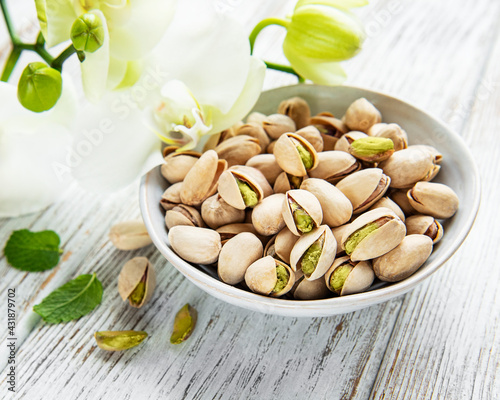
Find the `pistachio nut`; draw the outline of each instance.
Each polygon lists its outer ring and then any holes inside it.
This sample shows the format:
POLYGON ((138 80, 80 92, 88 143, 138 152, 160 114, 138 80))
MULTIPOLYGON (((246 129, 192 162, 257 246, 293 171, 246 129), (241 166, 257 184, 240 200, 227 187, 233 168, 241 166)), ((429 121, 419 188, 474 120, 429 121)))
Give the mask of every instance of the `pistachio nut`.
POLYGON ((370 261, 361 261, 355 262, 350 260, 349 256, 345 256, 335 260, 335 261, 326 273, 324 282, 325 282, 329 290, 341 296, 363 292, 367 290, 373 283, 375 276, 370 261))
POLYGON ((352 261, 360 261, 372 259, 380 256, 388 252, 397 246, 403 239, 406 233, 406 228, 403 222, 391 210, 384 208, 379 208, 374 210, 366 212, 354 220, 345 231, 342 240, 342 247, 350 257, 352 261))
POLYGON ((372 137, 368 136, 368 137, 357 139, 350 144, 349 153, 361 160, 370 163, 378 163, 387 159, 394 153, 394 144, 391 139, 379 137, 372 137))
POLYGON ((337 256, 346 252, 344 250, 342 247, 342 239, 344 234, 349 228, 349 224, 346 224, 341 226, 337 227, 331 229, 337 244, 337 248, 336 253, 337 256))
POLYGON ((245 211, 243 210, 237 209, 228 204, 219 194, 215 194, 204 201, 201 207, 201 214, 202 218, 209 227, 213 229, 217 229, 221 226, 233 223, 242 223, 245 219, 245 211))
POLYGON ((411 205, 408 199, 407 194, 407 190, 394 190, 392 191, 391 192, 390 197, 400 208, 404 213, 406 217, 407 216, 415 214, 417 214, 417 212, 411 205))
POLYGON ((270 256, 266 256, 256 261, 249 266, 245 274, 245 282, 252 292, 273 297, 279 297, 290 291, 295 281, 295 277, 294 273, 288 265, 270 256))
POLYGON ((311 178, 323 179, 335 185, 340 180, 352 173, 357 171, 361 168, 361 164, 351 155, 342 151, 326 151, 318 153, 318 167, 308 173, 311 178))
POLYGON ((167 228, 170 229, 174 226, 181 225, 185 225, 201 227, 205 226, 204 222, 198 210, 192 207, 181 204, 179 204, 166 212, 165 217, 165 223, 167 228))
POLYGON ((175 226, 168 232, 168 239, 172 248, 180 257, 189 262, 206 265, 217 262, 222 245, 219 233, 211 229, 187 226, 175 226))
POLYGON ((405 237, 399 245, 389 252, 373 260, 373 267, 375 274, 380 280, 390 282, 396 282, 405 279, 411 275, 422 266, 431 254, 433 247, 432 239, 429 236, 412 234, 405 237))
POLYGON ((421 214, 429 215, 435 218, 446 219, 454 215, 458 208, 459 204, 459 199, 455 192, 448 186, 440 183, 422 182, 417 182, 413 188, 408 191, 407 196, 411 206, 421 214))
POLYGON ((321 113, 311 118, 310 123, 316 127, 320 132, 323 139, 323 151, 329 151, 334 150, 336 143, 341 136, 349 131, 349 129, 340 119, 334 118, 332 114, 328 113, 321 113))
POLYGON ((228 139, 218 145, 214 150, 218 154, 219 158, 226 160, 229 167, 236 165, 243 165, 252 157, 261 153, 261 148, 257 139, 247 135, 239 135, 228 139))
POLYGON ((273 190, 271 186, 266 178, 261 171, 256 168, 250 166, 244 165, 238 165, 230 168, 231 171, 235 171, 246 176, 250 177, 255 183, 259 185, 263 192, 264 198, 272 194, 273 194, 273 190))
POLYGON ((323 213, 323 223, 332 228, 345 224, 350 220, 353 212, 353 208, 350 201, 338 188, 324 180, 315 178, 310 178, 303 181, 300 188, 313 194, 319 200, 323 213))
POLYGON ((193 151, 184 151, 178 152, 179 147, 175 146, 168 146, 163 149, 164 164, 161 167, 161 174, 171 184, 177 183, 183 181, 188 172, 194 165, 201 155, 201 153, 193 151))
POLYGON ((290 190, 295 189, 299 189, 301 184, 302 184, 303 180, 307 178, 307 176, 294 176, 287 173, 283 171, 277 178, 275 183, 273 189, 275 193, 285 193, 290 190))
POLYGON ((281 174, 282 170, 279 166, 274 155, 275 154, 260 154, 253 157, 247 161, 246 166, 252 167, 258 169, 262 173, 269 183, 270 185, 274 185, 277 177, 281 174))
POLYGON ((349 128, 351 130, 361 131, 366 133, 370 127, 382 121, 381 113, 375 107, 371 102, 364 98, 360 98, 353 102, 348 108, 344 116, 343 121, 349 128))
POLYGON ((330 293, 323 279, 309 280, 305 279, 304 274, 297 279, 296 280, 291 292, 295 300, 312 300, 323 299, 329 297, 330 293))
POLYGON ((138 331, 128 330, 126 331, 103 331, 95 332, 94 337, 99 348, 109 351, 121 351, 129 349, 134 347, 140 344, 149 335, 143 331, 138 331))
POLYGON ((188 304, 186 304, 178 311, 176 315, 174 320, 174 324, 172 334, 170 340, 171 344, 179 344, 183 342, 188 339, 191 335, 196 325, 197 319, 197 313, 196 309, 188 304))
POLYGON ((156 283, 156 277, 154 269, 152 265, 146 257, 135 257, 124 264, 118 279, 118 291, 123 301, 128 299, 131 306, 138 308, 142 307, 152 296, 156 283))
POLYGON ((434 147, 430 145, 411 145, 413 146, 408 146, 414 149, 416 148, 427 152, 433 157, 434 157, 434 163, 439 165, 442 161, 443 156, 441 152, 434 147))
POLYGON ((229 239, 230 239, 241 233, 246 232, 252 233, 260 239, 263 244, 267 243, 269 238, 258 234, 254 227, 251 223, 234 223, 232 224, 223 225, 215 230, 220 234, 221 238, 221 242, 223 246, 229 239))
POLYGON ((352 142, 359 139, 369 137, 365 133, 358 131, 352 131, 345 134, 336 142, 334 150, 339 151, 343 151, 349 153, 349 149, 352 142))
MULTIPOLYGON (((244 210, 248 207, 253 208, 263 199, 264 195, 263 191, 258 182, 249 175, 232 169, 226 171, 220 176, 218 186, 218 192, 225 202, 235 208, 240 210, 244 210)), ((268 185, 267 180, 266 183, 268 185)))
POLYGON ((371 210, 378 208, 383 208, 381 207, 387 208, 394 212, 404 223, 405 221, 405 215, 402 210, 394 201, 387 197, 383 197, 379 200, 368 209, 371 210))
POLYGON ((264 114, 259 112, 253 112, 248 115, 247 120, 246 118, 247 123, 257 123, 261 125, 263 124, 267 117, 268 116, 264 114))
POLYGON ((438 243, 441 239, 444 233, 442 225, 434 218, 430 216, 424 215, 415 215, 408 218, 405 222, 406 227, 407 231, 407 235, 414 234, 420 234, 428 236, 432 239, 433 243, 434 244, 438 243))
POLYGON ((209 136, 203 148, 203 152, 206 152, 208 150, 214 149, 221 143, 227 140, 232 137, 236 136, 236 132, 243 123, 240 121, 228 129, 223 131, 209 136))
POLYGON ((121 250, 135 250, 151 244, 152 242, 145 225, 142 220, 134 220, 132 221, 127 221, 121 222, 112 226, 109 232, 109 239, 115 247, 121 250))
POLYGON ((299 189, 287 191, 282 204, 282 215, 285 223, 290 231, 294 234, 298 236, 309 232, 315 228, 319 227, 323 219, 323 214, 320 202, 313 194, 305 190, 299 189))
POLYGON ((181 203, 181 198, 180 194, 182 189, 183 183, 179 182, 168 187, 163 194, 160 203, 165 210, 169 210, 181 203))
POLYGON ((290 255, 293 248, 299 237, 295 235, 285 227, 277 234, 274 240, 274 250, 278 257, 286 263, 286 264, 290 264, 290 255))
POLYGON ((293 247, 290 257, 290 266, 295 271, 301 270, 307 280, 316 280, 323 276, 334 261, 336 254, 336 241, 329 227, 324 224, 318 228, 300 237, 293 247))
POLYGON ((270 256, 283 262, 277 254, 275 248, 275 240, 277 235, 273 235, 275 236, 272 236, 265 246, 263 255, 266 256, 270 256))
POLYGON ((263 247, 262 243, 253 233, 244 232, 235 236, 224 244, 219 255, 217 274, 223 282, 234 285, 244 281, 246 270, 251 264, 263 256, 263 247))
POLYGON ((263 128, 271 139, 278 139, 282 134, 290 132, 295 132, 296 130, 295 122, 288 116, 281 114, 273 114, 266 117, 266 118, 262 123, 263 128))
POLYGON ((379 200, 385 193, 389 187, 391 180, 388 176, 386 176, 380 168, 370 168, 358 171, 346 177, 337 183, 336 187, 351 201, 353 208, 353 213, 356 214, 366 210, 379 200))
POLYGON ((274 141, 271 141, 269 145, 267 146, 267 150, 266 148, 267 153, 272 154, 274 153, 274 148, 276 144, 277 140, 272 140, 274 141))
POLYGON ((384 173, 391 178, 391 187, 396 188, 408 188, 412 186, 417 182, 422 180, 427 181, 433 179, 439 171, 440 167, 436 164, 433 156, 428 152, 424 150, 410 146, 406 149, 395 152, 390 158, 380 163, 379 167, 383 169, 384 173))
POLYGON ((295 132, 295 134, 300 136, 307 140, 314 148, 318 153, 323 151, 324 146, 323 139, 319 131, 315 126, 309 125, 295 132))
POLYGON ((317 167, 318 163, 317 153, 313 146, 305 139, 298 135, 292 133, 282 134, 277 141, 273 149, 273 153, 279 166, 286 172, 295 176, 305 176, 310 171, 317 167))
POLYGON ((299 97, 294 97, 285 100, 281 102, 278 108, 278 113, 283 114, 291 118, 294 122, 297 129, 301 129, 308 125, 311 115, 309 106, 307 102, 303 99, 299 97))
POLYGON ((259 145, 261 149, 260 153, 266 153, 267 146, 269 145, 270 141, 269 137, 263 128, 262 125, 254 122, 252 122, 241 126, 237 131, 237 135, 244 135, 252 137, 258 140, 259 145))
POLYGON ((213 150, 207 150, 196 162, 187 174, 182 184, 180 195, 181 202, 187 205, 198 206, 208 198, 216 193, 218 180, 220 176, 227 168, 227 164, 225 160, 219 160, 217 153, 213 150))
POLYGON ((386 138, 392 140, 394 146, 394 150, 397 151, 402 150, 408 147, 408 137, 406 132, 397 124, 392 123, 390 124, 380 123, 372 126, 368 131, 368 135, 373 137, 386 138))
POLYGON ((284 199, 286 195, 278 193, 265 198, 253 209, 252 216, 252 223, 259 234, 266 236, 273 235, 277 233, 286 225, 281 212, 284 199))

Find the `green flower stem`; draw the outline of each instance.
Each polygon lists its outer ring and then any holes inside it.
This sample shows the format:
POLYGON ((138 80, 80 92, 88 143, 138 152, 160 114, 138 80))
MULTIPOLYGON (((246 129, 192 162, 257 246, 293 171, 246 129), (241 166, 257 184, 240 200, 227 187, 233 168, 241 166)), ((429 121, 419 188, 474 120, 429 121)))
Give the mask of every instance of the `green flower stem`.
POLYGON ((271 69, 277 70, 283 72, 289 73, 294 75, 297 76, 298 80, 300 83, 304 83, 305 79, 295 71, 292 67, 275 63, 264 61, 267 67, 271 69))
POLYGON ((4 69, 0 78, 0 81, 7 82, 21 54, 21 50, 17 49, 12 49, 11 53, 10 54, 4 67, 4 69))
POLYGON ((58 56, 50 63, 51 67, 56 69, 60 71, 62 70, 62 66, 65 60, 67 59, 76 52, 76 50, 73 45, 70 45, 58 56))
POLYGON ((285 20, 277 18, 266 18, 258 23, 255 27, 251 33, 249 37, 250 42, 251 54, 253 53, 254 45, 257 37, 262 30, 266 27, 270 25, 276 25, 281 26, 287 28, 289 22, 285 20))
POLYGON ((15 32, 14 27, 9 14, 6 3, 6 0, 0 0, 0 5, 8 31, 10 37, 14 45, 15 46, 19 41, 19 40, 15 32))

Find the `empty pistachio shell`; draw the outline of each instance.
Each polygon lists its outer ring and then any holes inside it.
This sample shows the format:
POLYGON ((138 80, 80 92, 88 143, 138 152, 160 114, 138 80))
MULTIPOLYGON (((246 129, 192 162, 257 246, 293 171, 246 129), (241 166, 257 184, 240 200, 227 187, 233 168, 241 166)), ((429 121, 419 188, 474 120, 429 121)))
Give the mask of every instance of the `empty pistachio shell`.
POLYGON ((99 348, 110 351, 121 351, 129 349, 134 347, 140 344, 149 335, 143 331, 137 331, 129 330, 127 331, 102 331, 94 333, 94 337, 99 348))
POLYGON ((318 154, 318 167, 308 173, 310 177, 315 178, 323 179, 335 185, 340 180, 344 178, 348 175, 359 170, 361 168, 361 164, 351 155, 342 151, 325 151, 318 154))
POLYGON ((152 241, 142 220, 136 220, 132 221, 126 221, 113 225, 109 232, 109 238, 115 247, 121 250, 135 250, 146 246, 152 243, 152 241))
POLYGON ((459 204, 459 199, 455 192, 449 187, 443 184, 426 182, 418 182, 413 188, 408 191, 407 196, 412 207, 420 213, 443 219, 449 218, 454 215, 458 208, 459 204))
POLYGON ((303 275, 297 279, 291 291, 294 299, 301 300, 310 300, 323 299, 329 297, 330 293, 323 279, 317 279, 312 281, 306 279, 303 275))
POLYGON ((370 136, 385 138, 391 139, 394 145, 394 150, 397 151, 402 150, 408 147, 408 140, 407 133, 397 124, 387 124, 381 123, 373 126, 369 129, 368 134, 370 136))
POLYGON ((222 197, 218 194, 215 194, 204 201, 201 208, 201 214, 203 219, 208 226, 213 229, 216 229, 221 226, 233 223, 242 223, 245 218, 245 211, 243 210, 237 209, 226 203, 222 197))
POLYGON ((382 118, 380 113, 373 104, 364 98, 360 98, 352 103, 347 110, 342 121, 352 130, 367 132, 371 126, 381 122, 382 118))
POLYGON ((389 187, 391 181, 390 178, 385 175, 381 169, 377 168, 369 168, 367 169, 355 172, 338 182, 336 186, 351 202, 353 207, 353 213, 355 214, 366 210, 379 200, 385 193, 389 187))
POLYGON ((217 262, 221 248, 221 241, 219 233, 211 229, 186 226, 176 226, 169 230, 168 236, 169 242, 172 248, 180 257, 189 262, 200 264, 211 264, 217 262))
POLYGON ((405 216, 402 210, 394 201, 387 197, 383 197, 371 206, 369 210, 372 210, 378 208, 383 208, 381 207, 387 208, 391 210, 404 222, 405 222, 405 216))
POLYGON ((310 116, 310 109, 308 103, 303 99, 299 97, 295 97, 288 99, 281 102, 278 108, 278 113, 283 114, 291 118, 294 122, 297 129, 301 129, 309 124, 310 116))
POLYGON ((345 256, 337 259, 335 261, 326 273, 324 282, 325 282, 329 290, 336 293, 341 296, 351 294, 363 292, 369 288, 373 282, 375 277, 373 270, 369 261, 365 261, 355 262, 351 261, 349 257, 345 256))
POLYGON ((373 268, 376 275, 380 280, 391 282, 396 282, 406 278, 411 275, 427 260, 431 253, 433 248, 432 239, 424 235, 407 235, 396 248, 380 257, 373 260, 373 268))
POLYGON ((295 176, 289 174, 283 171, 277 178, 273 189, 275 193, 285 193, 290 190, 295 189, 299 189, 304 179, 306 179, 307 175, 303 177, 295 176))
POLYGON ((404 224, 391 210, 384 208, 379 208, 374 210, 366 212, 354 220, 344 234, 342 241, 342 247, 351 258, 352 261, 369 260, 380 256, 390 251, 400 243, 406 234, 406 228, 404 224))
POLYGON ((179 204, 166 212, 165 217, 165 222, 168 229, 170 229, 174 226, 179 225, 186 225, 193 226, 204 227, 205 225, 200 214, 198 210, 192 207, 181 204, 179 204))
POLYGON ((274 194, 264 199, 253 209, 252 216, 252 223, 259 234, 266 236, 274 235, 280 231, 285 225, 285 223, 281 212, 283 203, 285 196, 284 194, 274 194))
POLYGON ((236 165, 243 165, 252 157, 260 153, 261 149, 259 142, 256 138, 246 135, 239 135, 228 139, 218 145, 214 150, 218 154, 219 158, 226 160, 229 167, 236 165))
POLYGON ((279 297, 291 290, 295 281, 294 273, 289 266, 270 256, 267 256, 256 261, 249 266, 245 274, 245 282, 250 289, 251 290, 256 293, 273 297, 279 297))
POLYGON ((365 133, 358 131, 352 131, 345 134, 336 142, 335 146, 335 150, 350 153, 349 150, 351 143, 359 139, 368 137, 365 133))
POLYGON ((285 195, 282 206, 282 213, 285 223, 290 231, 294 234, 298 236, 302 234, 307 233, 321 224, 323 219, 323 214, 320 202, 313 194, 305 190, 299 189, 288 191, 285 195))
POLYGON ((332 114, 326 113, 321 113, 311 118, 310 123, 316 127, 320 132, 323 139, 323 151, 329 151, 334 150, 336 143, 341 136, 349 131, 349 129, 340 119, 334 118, 332 114))
POLYGON ((261 148, 261 153, 265 153, 268 145, 269 145, 270 141, 269 137, 263 128, 261 124, 253 122, 254 123, 248 123, 240 127, 237 132, 237 135, 246 135, 254 138, 258 140, 259 145, 261 148))
POLYGON ((391 139, 379 137, 371 137, 367 137, 358 139, 353 141, 350 145, 348 151, 355 157, 363 161, 370 163, 378 163, 387 159, 394 153, 394 144, 391 139))
POLYGON ((179 182, 168 187, 163 194, 160 203, 162 207, 166 210, 170 210, 171 209, 182 202, 180 195, 182 189, 183 183, 179 182))
POLYGON ((179 344, 183 342, 188 339, 191 335, 196 325, 197 319, 197 311, 193 307, 186 303, 177 313, 175 317, 174 322, 173 331, 170 340, 171 344, 179 344))
POLYGON ((261 241, 251 233, 245 232, 239 234, 227 241, 221 250, 218 262, 218 275, 223 282, 233 285, 236 285, 244 280, 246 270, 251 264, 262 257, 263 253, 263 246, 261 241))
POLYGON ((351 218, 353 210, 351 202, 341 191, 331 184, 322 179, 310 178, 303 181, 300 188, 313 194, 317 198, 321 205, 323 212, 323 223, 331 227, 336 227, 347 223, 351 218))
POLYGON ((187 174, 182 184, 180 195, 181 200, 183 204, 197 206, 210 196, 214 195, 217 189, 217 183, 220 176, 225 170, 227 167, 227 163, 223 160, 219 160, 217 153, 213 150, 207 150, 197 161, 187 174))
POLYGON ((323 276, 334 261, 336 253, 336 241, 329 227, 325 225, 323 225, 309 233, 302 235, 293 247, 290 257, 290 266, 294 271, 301 270, 307 280, 315 280, 323 276))
POLYGON ((193 151, 185 151, 177 152, 178 148, 177 146, 168 146, 164 148, 163 153, 165 163, 161 167, 161 173, 171 184, 183 181, 188 172, 201 156, 201 153, 193 151))
POLYGON ((272 154, 261 154, 251 158, 247 161, 246 166, 252 167, 258 169, 266 178, 270 185, 274 185, 277 177, 281 174, 282 170, 279 166, 274 155, 272 154))
POLYGON ((285 226, 276 236, 274 242, 274 247, 275 251, 279 258, 285 262, 285 263, 290 264, 290 255, 293 248, 299 237, 295 235, 291 232, 285 226))
POLYGON ((347 224, 337 227, 331 229, 336 241, 337 245, 337 250, 336 252, 337 256, 343 253, 345 253, 344 249, 342 247, 342 238, 344 234, 349 228, 349 224, 347 224))
POLYGON ((152 296, 156 283, 156 278, 154 268, 147 258, 143 257, 135 257, 127 262, 123 267, 118 278, 118 290, 121 297, 124 301, 128 299, 131 306, 138 308, 142 307, 152 296))
POLYGON ((324 146, 323 139, 319 131, 315 126, 309 125, 295 132, 295 134, 300 136, 307 140, 314 148, 318 153, 323 151, 324 146))
POLYGON ((251 233, 258 237, 263 243, 267 243, 268 238, 264 236, 259 235, 251 223, 236 223, 232 224, 223 225, 215 230, 220 234, 221 238, 222 245, 224 245, 227 241, 240 233, 247 232, 251 233))
POLYGON ((442 225, 434 218, 430 216, 422 215, 415 215, 408 218, 405 223, 407 230, 407 235, 414 234, 420 234, 428 236, 433 240, 433 245, 440 241, 444 233, 442 225))
POLYGON ((313 146, 305 139, 298 135, 292 133, 282 134, 277 141, 273 149, 273 153, 279 166, 286 172, 295 176, 305 176, 310 171, 317 167, 318 163, 317 153, 313 146))
MULTIPOLYGON (((230 169, 224 172, 219 178, 218 189, 219 194, 224 200, 228 204, 237 209, 242 210, 248 207, 254 207, 263 199, 264 195, 263 191, 257 180, 250 175, 239 171, 230 169)), ((268 187, 269 185, 265 179, 264 180, 268 187)))
POLYGON ((290 132, 296 132, 296 127, 294 121, 289 117, 285 115, 279 114, 273 114, 268 116, 262 123, 264 129, 271 139, 278 139, 282 134, 290 132))

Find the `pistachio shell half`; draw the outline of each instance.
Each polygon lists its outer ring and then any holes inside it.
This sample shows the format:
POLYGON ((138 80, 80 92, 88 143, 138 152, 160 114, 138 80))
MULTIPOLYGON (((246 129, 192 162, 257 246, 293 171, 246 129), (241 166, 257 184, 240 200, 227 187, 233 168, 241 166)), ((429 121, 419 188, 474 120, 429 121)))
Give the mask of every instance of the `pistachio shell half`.
POLYGON ((313 194, 305 190, 298 189, 288 191, 285 195, 282 206, 282 213, 285 223, 290 231, 294 234, 298 236, 302 234, 310 232, 314 228, 319 227, 323 219, 323 214, 320 202, 313 194))
POLYGON ((414 234, 420 234, 428 236, 433 240, 433 245, 439 242, 443 236, 444 232, 442 225, 434 218, 430 216, 422 215, 415 215, 408 218, 405 222, 406 227, 407 231, 407 235, 414 234))
POLYGON ((351 155, 342 151, 325 151, 318 153, 318 167, 309 172, 309 176, 313 178, 323 179, 335 185, 340 180, 352 173, 357 171, 361 168, 361 164, 351 155))
POLYGON ((294 98, 287 99, 281 102, 278 108, 278 113, 283 114, 291 118, 294 122, 297 129, 301 129, 309 124, 310 116, 310 109, 308 103, 303 99, 299 97, 292 97, 294 98))
POLYGON ((250 289, 251 290, 256 293, 273 297, 279 297, 291 290, 295 281, 295 277, 294 273, 289 266, 270 256, 267 256, 256 261, 249 266, 245 274, 245 282, 250 289))
POLYGON ((459 203, 458 197, 452 189, 446 185, 438 183, 422 182, 417 182, 413 188, 408 191, 407 196, 412 207, 420 213, 438 218, 444 219, 452 217, 458 209, 459 203))
POLYGON ((273 153, 279 166, 286 172, 295 176, 305 176, 310 171, 314 170, 318 164, 317 153, 313 146, 305 139, 297 134, 288 133, 282 135, 276 142, 273 151, 273 153))
POLYGON ((200 264, 210 264, 215 263, 218 259, 221 248, 221 241, 219 233, 211 229, 186 226, 176 226, 169 230, 168 236, 169 242, 172 248, 180 257, 189 262, 200 264))
POLYGON ((337 259, 335 261, 326 273, 324 281, 329 290, 341 296, 363 292, 367 290, 373 283, 375 275, 369 261, 363 261, 355 262, 351 261, 349 257, 345 256, 337 259))
POLYGON ((306 279, 303 275, 297 279, 291 291, 294 299, 301 300, 312 300, 323 299, 329 297, 330 293, 323 279, 317 279, 312 281, 306 279))
POLYGON ((204 222, 198 210, 192 207, 181 204, 179 204, 166 212, 165 217, 165 222, 168 229, 170 229, 174 226, 179 225, 185 225, 203 227, 205 226, 204 222))
POLYGON ((128 299, 131 306, 138 308, 142 307, 152 296, 156 283, 156 277, 154 269, 152 265, 146 257, 135 257, 127 262, 123 267, 118 278, 118 291, 123 301, 128 299))
POLYGON ((359 98, 350 105, 345 114, 343 120, 346 125, 352 130, 367 132, 370 127, 382 121, 382 117, 380 113, 371 102, 364 98, 359 98))
POLYGON ((266 236, 273 235, 277 233, 286 225, 281 212, 285 195, 283 194, 274 194, 265 198, 253 209, 252 216, 252 223, 259 234, 266 236))
POLYGON ((171 184, 183 181, 188 172, 201 156, 201 153, 193 151, 186 151, 176 152, 180 148, 177 146, 168 146, 163 149, 163 154, 165 163, 161 165, 161 173, 167 180, 171 184))
POLYGON ((132 221, 126 221, 118 223, 112 226, 109 232, 109 238, 115 247, 121 250, 135 250, 151 244, 152 242, 145 225, 142 220, 134 220, 132 221))

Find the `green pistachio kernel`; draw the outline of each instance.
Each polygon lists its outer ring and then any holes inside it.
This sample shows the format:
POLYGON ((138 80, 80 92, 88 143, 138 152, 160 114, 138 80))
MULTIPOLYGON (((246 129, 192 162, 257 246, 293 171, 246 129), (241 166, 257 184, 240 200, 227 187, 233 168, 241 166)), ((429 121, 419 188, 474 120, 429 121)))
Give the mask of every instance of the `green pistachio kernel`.
POLYGON ((295 176, 288 174, 287 175, 288 179, 290 183, 291 188, 295 189, 299 189, 303 179, 302 177, 295 176))
POLYGON ((134 331, 130 330, 128 331, 104 331, 96 332, 94 335, 97 345, 102 349, 110 351, 120 351, 129 349, 138 345, 149 335, 143 331, 134 331))
POLYGON ((345 281, 352 270, 353 268, 352 266, 348 264, 344 264, 335 269, 330 278, 330 286, 335 292, 339 293, 342 289, 344 285, 345 281))
POLYGON ((311 153, 305 149, 305 147, 301 145, 296 145, 296 147, 299 153, 302 162, 305 168, 308 169, 312 168, 313 164, 313 159, 311 153))
POLYGON ((238 187, 243 198, 244 202, 247 207, 253 207, 257 205, 258 204, 258 200, 257 193, 246 183, 238 179, 236 179, 238 186, 238 187))
POLYGON ((373 222, 359 229, 349 236, 347 240, 344 245, 347 256, 351 254, 355 249, 359 243, 369 235, 381 226, 375 222, 373 222))
POLYGON ((179 344, 183 342, 189 338, 193 331, 195 327, 197 319, 197 311, 193 307, 188 304, 186 304, 179 310, 175 317, 173 331, 170 340, 171 344, 179 344))
POLYGON ((102 20, 96 15, 92 13, 85 13, 75 20, 72 26, 70 36, 73 44, 76 50, 92 53, 99 49, 103 44, 105 36, 105 33, 102 20))
POLYGON ((310 276, 315 270, 322 252, 322 246, 319 240, 315 241, 307 250, 304 254, 301 261, 301 267, 302 271, 306 276, 310 276))
POLYGON ((288 272, 285 267, 281 265, 277 265, 276 267, 276 271, 277 279, 274 289, 273 288, 272 293, 276 293, 282 291, 287 285, 289 280, 289 276, 288 272))
POLYGON ((129 299, 133 304, 138 305, 141 303, 144 298, 146 289, 146 283, 144 279, 144 277, 138 284, 134 290, 129 297, 129 299))
POLYGON ((300 232, 305 233, 310 232, 314 227, 314 222, 310 215, 301 208, 297 203, 290 199, 289 199, 292 212, 295 224, 297 228, 300 232))
POLYGON ((365 157, 369 157, 374 156, 385 153, 389 151, 394 150, 394 144, 392 140, 387 138, 377 137, 366 137, 355 140, 351 144, 351 152, 356 156, 365 157))

